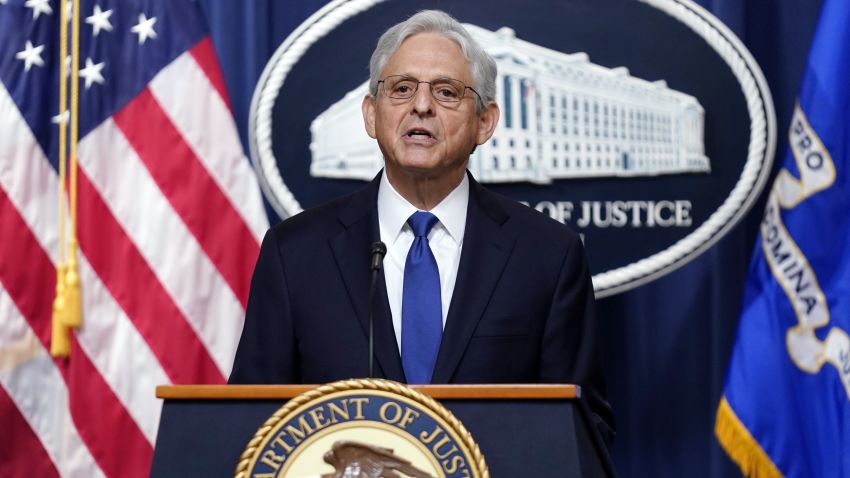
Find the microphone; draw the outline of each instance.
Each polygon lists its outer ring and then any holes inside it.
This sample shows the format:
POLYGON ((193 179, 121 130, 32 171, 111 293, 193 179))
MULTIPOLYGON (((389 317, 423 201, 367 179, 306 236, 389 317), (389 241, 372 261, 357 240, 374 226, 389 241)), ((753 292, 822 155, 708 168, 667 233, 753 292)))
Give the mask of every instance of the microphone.
POLYGON ((372 242, 371 249, 372 258, 371 263, 371 270, 372 270, 368 305, 369 311, 369 378, 374 378, 373 368, 374 358, 374 300, 377 284, 378 274, 381 270, 383 258, 386 253, 386 247, 384 243, 380 241, 372 242))
POLYGON ((372 271, 378 271, 381 269, 382 263, 383 258, 386 253, 386 247, 384 243, 380 241, 375 241, 371 246, 372 261, 371 266, 372 271))

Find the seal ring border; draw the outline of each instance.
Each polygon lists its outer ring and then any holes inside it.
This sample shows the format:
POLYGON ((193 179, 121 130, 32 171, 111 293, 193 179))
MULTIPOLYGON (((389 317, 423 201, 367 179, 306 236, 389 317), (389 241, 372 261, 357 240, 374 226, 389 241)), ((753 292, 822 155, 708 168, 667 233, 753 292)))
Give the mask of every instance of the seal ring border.
POLYGON ((375 391, 388 395, 394 394, 396 398, 418 405, 433 413, 432 417, 446 426, 446 430, 462 448, 465 455, 469 460, 473 474, 479 478, 490 478, 489 471, 483 454, 471 434, 460 421, 446 408, 432 398, 397 382, 381 379, 348 379, 323 385, 297 396, 286 403, 262 424, 249 441, 239 459, 234 474, 234 478, 248 478, 248 472, 256 462, 263 447, 271 438, 272 433, 285 418, 309 403, 326 396, 348 391, 356 392, 375 391))
MULTIPOLYGON (((750 209, 766 184, 774 158, 777 129, 772 97, 766 79, 751 54, 730 29, 706 10, 691 0, 638 0, 667 14, 684 24, 705 41, 731 69, 745 97, 750 118, 750 136, 747 158, 738 180, 724 202, 696 229, 667 248, 629 264, 595 274, 592 279, 597 299, 632 289, 672 272, 698 257, 728 232, 750 209)), ((278 214, 284 219, 299 212, 303 209, 283 181, 272 148, 272 109, 287 75, 313 43, 326 35, 345 20, 388 0, 332 0, 299 25, 278 48, 267 63, 254 92, 249 113, 249 147, 258 179, 267 199, 278 214)))

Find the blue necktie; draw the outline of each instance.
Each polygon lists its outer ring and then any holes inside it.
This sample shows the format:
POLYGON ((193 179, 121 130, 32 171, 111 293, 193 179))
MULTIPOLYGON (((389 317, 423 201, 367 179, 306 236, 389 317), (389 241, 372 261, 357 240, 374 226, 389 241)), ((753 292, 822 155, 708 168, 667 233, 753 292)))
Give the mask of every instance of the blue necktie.
POLYGON ((440 283, 438 267, 427 238, 428 233, 438 220, 432 213, 417 211, 407 221, 412 228, 415 238, 407 256, 404 272, 403 285, 401 354, 404 371, 409 384, 426 384, 430 383, 442 336, 442 321, 440 283))

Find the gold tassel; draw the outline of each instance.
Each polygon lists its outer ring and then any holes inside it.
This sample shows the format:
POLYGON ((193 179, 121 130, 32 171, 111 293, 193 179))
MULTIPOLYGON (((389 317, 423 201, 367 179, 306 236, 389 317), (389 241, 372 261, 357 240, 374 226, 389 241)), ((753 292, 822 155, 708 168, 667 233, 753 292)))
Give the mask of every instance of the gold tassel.
POLYGON ((65 282, 66 268, 62 264, 57 267, 57 275, 55 293, 55 298, 53 303, 52 318, 54 322, 56 321, 65 322, 65 318, 64 316, 66 311, 65 304, 66 304, 65 297, 65 282))
POLYGON ((65 279, 65 267, 60 265, 57 269, 56 296, 53 303, 52 318, 52 326, 50 350, 51 355, 55 357, 68 357, 70 353, 70 332, 64 324, 66 312, 65 305, 65 289, 64 285, 65 279))
POLYGON ((81 284, 78 272, 77 251, 77 244, 76 240, 72 238, 69 245, 68 267, 64 277, 65 299, 64 303, 65 311, 62 315, 64 326, 77 329, 81 327, 82 323, 81 288, 81 284))
POLYGON ((50 352, 53 357, 62 358, 66 358, 70 356, 71 346, 70 329, 66 328, 59 320, 54 320, 52 324, 52 330, 50 352))
POLYGON ((783 478, 782 474, 770 458, 740 421, 724 396, 718 408, 715 425, 715 434, 724 450, 739 467, 744 475, 751 478, 783 478))

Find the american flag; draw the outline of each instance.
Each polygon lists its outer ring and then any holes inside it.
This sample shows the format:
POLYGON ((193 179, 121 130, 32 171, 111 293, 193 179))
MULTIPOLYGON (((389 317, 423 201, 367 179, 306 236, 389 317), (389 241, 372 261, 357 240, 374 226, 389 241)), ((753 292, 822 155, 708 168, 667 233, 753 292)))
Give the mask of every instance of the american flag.
POLYGON ((0 477, 21 476, 127 477, 148 475, 161 407, 154 388, 160 384, 223 383, 229 373, 241 329, 252 269, 267 222, 257 181, 241 146, 210 37, 198 4, 189 0, 80 0, 79 169, 78 229, 84 326, 73 333, 71 357, 57 360, 49 355, 58 244, 58 124, 68 118, 59 108, 60 61, 59 44, 60 0, 0 0, 0 477))

